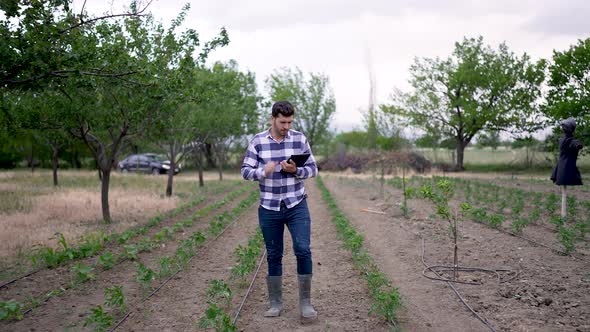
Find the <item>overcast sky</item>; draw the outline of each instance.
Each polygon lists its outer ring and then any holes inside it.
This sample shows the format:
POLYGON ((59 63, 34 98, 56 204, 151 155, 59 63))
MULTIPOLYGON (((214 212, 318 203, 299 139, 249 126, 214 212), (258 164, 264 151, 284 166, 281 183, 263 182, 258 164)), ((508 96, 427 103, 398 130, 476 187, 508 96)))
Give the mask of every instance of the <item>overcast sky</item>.
MULTIPOLYGON (((328 75, 335 95, 337 107, 332 128, 339 131, 362 127, 362 114, 369 102, 369 83, 368 64, 371 57, 377 87, 377 103, 387 102, 394 87, 408 91, 409 66, 413 63, 414 57, 445 58, 451 54, 455 42, 467 37, 483 36, 484 42, 496 48, 499 43, 506 42, 510 50, 520 55, 525 51, 534 59, 551 57, 553 50, 563 51, 580 39, 590 38, 590 0, 546 0, 444 1, 430 0, 422 1, 400 0, 278 0, 193 0, 185 25, 197 30, 205 41, 218 32, 221 27, 226 27, 231 41, 229 45, 210 54, 210 61, 235 59, 243 70, 250 70, 256 74, 259 91, 268 94, 263 80, 275 70, 282 67, 298 67, 305 72, 321 72, 328 75)), ((186 0, 154 0, 148 9, 166 25, 179 13, 186 0)), ((85 7, 89 13, 98 14, 108 11, 120 12, 128 0, 88 0, 85 7)), ((83 0, 74 0, 74 8, 80 11, 83 0)))

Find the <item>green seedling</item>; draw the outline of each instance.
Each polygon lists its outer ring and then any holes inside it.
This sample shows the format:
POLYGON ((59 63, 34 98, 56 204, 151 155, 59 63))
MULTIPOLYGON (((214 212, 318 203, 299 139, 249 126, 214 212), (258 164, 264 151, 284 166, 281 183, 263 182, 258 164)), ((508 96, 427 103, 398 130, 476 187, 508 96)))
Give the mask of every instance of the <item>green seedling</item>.
POLYGON ((151 269, 146 267, 143 263, 139 262, 137 264, 136 276, 136 280, 141 283, 141 285, 146 289, 150 287, 152 280, 153 282, 156 278, 156 273, 151 269))
POLYGON ((84 327, 90 326, 94 326, 94 331, 104 331, 108 330, 113 323, 113 318, 111 315, 104 311, 101 305, 99 305, 91 310, 91 314, 86 319, 84 323, 84 327))
POLYGON ((564 251, 568 254, 574 251, 575 249, 576 232, 574 228, 569 228, 564 225, 560 225, 562 226, 558 226, 558 234, 557 232, 558 239, 561 245, 564 247, 564 251))
POLYGON ((0 302, 0 321, 4 320, 8 321, 9 320, 23 320, 24 316, 22 312, 24 305, 21 303, 14 300, 10 300, 5 302, 0 302))
POLYGON ((103 254, 98 257, 98 264, 102 266, 104 270, 108 270, 112 268, 115 264, 115 258, 113 254, 109 252, 103 254))
POLYGON ((204 316, 199 320, 199 327, 204 329, 208 329, 212 328, 216 331, 229 332, 237 331, 237 327, 232 323, 231 319, 228 314, 224 312, 222 308, 213 303, 212 302, 207 309, 204 316))
POLYGON ((125 245, 124 248, 124 253, 125 257, 132 260, 136 260, 139 258, 138 253, 139 255, 139 250, 137 246, 138 245, 132 244, 128 245, 125 245))
POLYGON ((93 273, 94 269, 92 266, 83 265, 80 261, 74 266, 72 268, 72 272, 74 272, 75 276, 75 282, 78 283, 82 283, 89 280, 93 280, 95 278, 95 274, 93 273))
POLYGON ((121 286, 112 286, 114 287, 105 288, 104 292, 105 294, 105 305, 120 311, 123 312, 127 310, 127 306, 126 306, 124 294, 121 286))

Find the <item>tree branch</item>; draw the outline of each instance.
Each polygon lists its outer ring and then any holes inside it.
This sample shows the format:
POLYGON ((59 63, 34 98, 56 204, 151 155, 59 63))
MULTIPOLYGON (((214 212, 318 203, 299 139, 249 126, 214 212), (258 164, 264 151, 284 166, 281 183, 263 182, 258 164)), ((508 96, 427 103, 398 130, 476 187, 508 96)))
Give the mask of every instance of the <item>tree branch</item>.
MULTIPOLYGON (((118 17, 131 17, 136 16, 134 17, 144 16, 142 13, 148 8, 153 1, 154 0, 150 0, 143 9, 133 13, 116 14, 112 15, 107 15, 95 18, 85 21, 83 19, 81 14, 80 22, 67 28, 60 31, 60 33, 64 33, 72 30, 86 24, 90 24, 100 20, 118 17)), ((85 0, 84 4, 84 6, 86 2, 85 0)))

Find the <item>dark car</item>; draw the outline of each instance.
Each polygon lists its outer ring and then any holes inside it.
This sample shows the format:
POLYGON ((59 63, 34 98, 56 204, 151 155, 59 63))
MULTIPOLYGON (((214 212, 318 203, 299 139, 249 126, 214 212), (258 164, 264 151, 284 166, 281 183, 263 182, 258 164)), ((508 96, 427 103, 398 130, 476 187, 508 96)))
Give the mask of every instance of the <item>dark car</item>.
MULTIPOLYGON (((170 161, 163 158, 157 154, 151 153, 145 153, 143 154, 134 154, 127 157, 119 162, 118 167, 121 172, 139 172, 150 173, 155 175, 167 173, 170 169, 170 161)), ((174 174, 178 174, 181 170, 180 165, 175 165, 174 174)))

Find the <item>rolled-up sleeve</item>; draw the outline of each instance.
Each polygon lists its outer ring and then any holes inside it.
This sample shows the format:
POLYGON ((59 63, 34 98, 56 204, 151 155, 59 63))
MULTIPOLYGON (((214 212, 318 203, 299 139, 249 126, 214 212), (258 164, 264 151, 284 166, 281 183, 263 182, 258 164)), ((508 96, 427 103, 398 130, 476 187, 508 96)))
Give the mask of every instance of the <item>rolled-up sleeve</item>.
POLYGON ((251 141, 247 149, 241 169, 241 174, 243 178, 247 180, 258 181, 264 178, 264 169, 260 165, 258 161, 258 152, 256 149, 254 141, 251 141))

